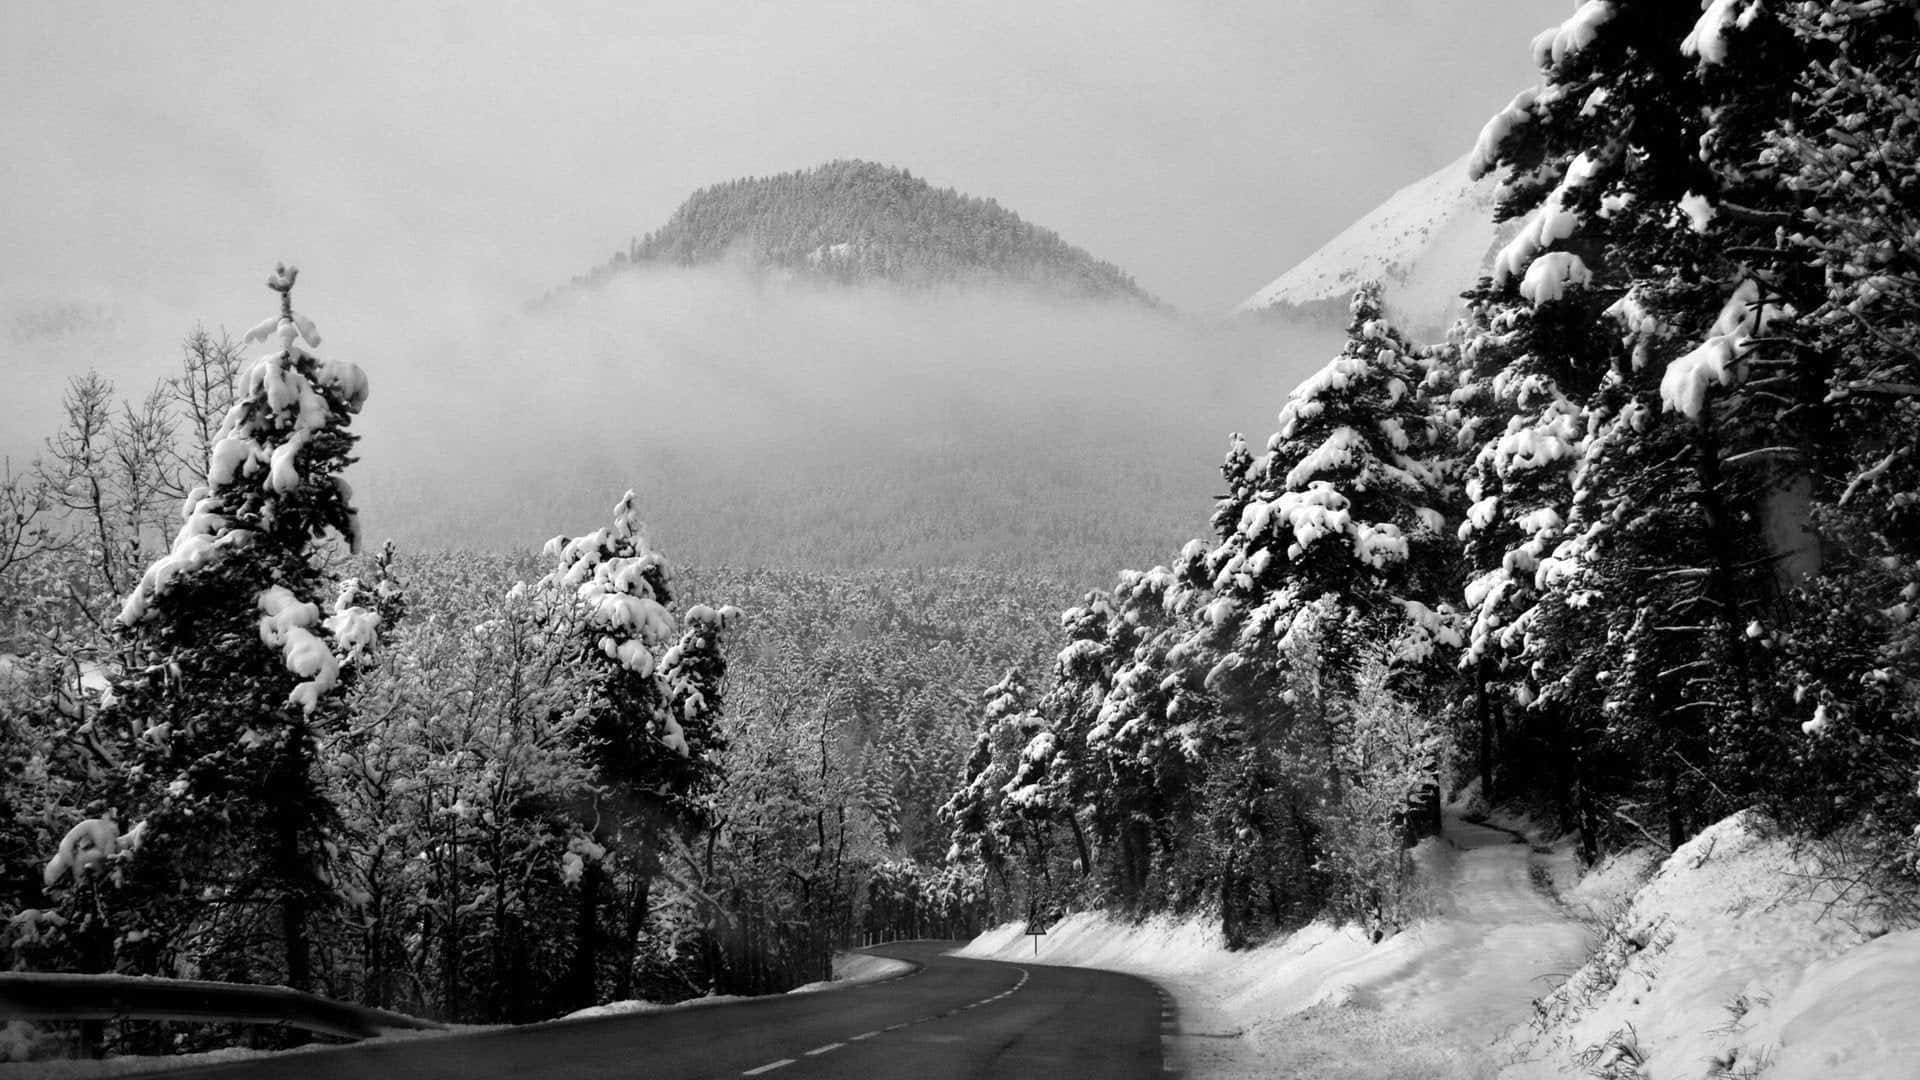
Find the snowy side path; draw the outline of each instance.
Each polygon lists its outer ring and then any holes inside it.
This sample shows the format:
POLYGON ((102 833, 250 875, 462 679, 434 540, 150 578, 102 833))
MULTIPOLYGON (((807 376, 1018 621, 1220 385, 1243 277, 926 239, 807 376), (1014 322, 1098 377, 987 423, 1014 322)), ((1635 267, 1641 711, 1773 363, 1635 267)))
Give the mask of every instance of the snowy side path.
MULTIPOLYGON (((1511 834, 1448 815, 1442 837, 1426 840, 1414 853, 1421 873, 1431 886, 1435 912, 1405 932, 1374 946, 1357 931, 1316 924, 1259 949, 1228 952, 1214 928, 1162 919, 1129 926, 1094 913, 1070 916, 1040 938, 1037 961, 1109 968, 1151 977, 1174 992, 1181 1011, 1179 1044, 1170 1048, 1192 1078, 1313 1077, 1317 1080, 1384 1077, 1478 1078, 1492 1075, 1502 1063, 1496 1037, 1529 1015, 1531 1002, 1579 966, 1593 946, 1593 933, 1532 884, 1537 855, 1511 834)), ((1033 942, 1018 923, 988 932, 959 954, 1035 963, 1033 942)))

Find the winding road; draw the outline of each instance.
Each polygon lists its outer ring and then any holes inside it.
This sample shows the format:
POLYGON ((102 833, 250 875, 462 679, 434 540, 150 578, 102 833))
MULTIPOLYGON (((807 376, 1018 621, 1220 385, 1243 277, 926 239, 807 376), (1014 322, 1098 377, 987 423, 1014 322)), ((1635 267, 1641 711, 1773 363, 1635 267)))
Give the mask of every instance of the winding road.
POLYGON ((927 1080, 1040 1077, 1050 1080, 1121 1080, 1166 1076, 1160 1034, 1172 1017, 1172 1001, 1143 979, 1111 972, 958 958, 943 955, 953 942, 905 942, 868 950, 918 965, 910 974, 847 988, 650 1013, 550 1023, 467 1034, 385 1041, 155 1073, 177 1080, 190 1077, 301 1080, 344 1077, 579 1080, 767 1077, 772 1080, 832 1077, 927 1080))

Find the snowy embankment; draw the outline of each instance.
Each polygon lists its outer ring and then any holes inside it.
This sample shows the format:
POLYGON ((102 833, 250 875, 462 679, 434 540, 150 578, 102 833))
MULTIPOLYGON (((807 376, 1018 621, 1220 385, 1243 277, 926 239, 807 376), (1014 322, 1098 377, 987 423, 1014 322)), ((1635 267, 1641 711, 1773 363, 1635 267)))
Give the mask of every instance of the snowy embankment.
MULTIPOLYGON (((0 1063, 0 1080, 79 1080, 206 1065, 286 1053, 323 1053, 341 1047, 317 1044, 286 1051, 264 1051, 236 1048, 165 1057, 127 1056, 104 1059, 0 1063)), ((914 970, 912 963, 863 953, 835 954, 832 980, 808 984, 789 992, 796 993, 813 992, 891 978, 914 970)), ((712 995, 671 1004, 626 1000, 589 1007, 558 1018, 558 1022, 677 1009, 711 1007, 751 999, 732 995, 712 995)), ((494 1029, 508 1025, 456 1025, 435 1031, 395 1031, 380 1039, 428 1038, 494 1029)))
MULTIPOLYGON (((1163 919, 1130 926, 1093 913, 1069 916, 1040 939, 1037 961, 1111 968, 1150 977, 1173 991, 1181 1010, 1178 1056, 1193 1077, 1267 1077, 1271 1076, 1472 1078, 1488 1076, 1496 1064, 1492 1044, 1561 975, 1576 968, 1592 945, 1589 930, 1532 883, 1536 866, 1547 862, 1510 833, 1449 816, 1443 836, 1423 842, 1414 855, 1433 896, 1433 915, 1383 943, 1372 944, 1356 929, 1317 924, 1261 948, 1229 952, 1215 928, 1163 919)), ((1023 926, 1015 924, 984 934, 960 954, 1026 962, 1037 959, 1023 926)))
POLYGON ((1603 933, 1594 957, 1542 1003, 1542 1011, 1503 1040, 1501 1080, 1525 1080, 1573 1075, 1661 1080, 1706 1077, 1757 1077, 1766 1080, 1910 1080, 1920 1074, 1920 929, 1893 930, 1859 884, 1837 879, 1782 839, 1769 837, 1755 816, 1743 813, 1718 823, 1678 849, 1603 933))
POLYGON ((1920 930, 1890 933, 1857 898, 1844 900, 1781 840, 1763 838, 1749 817, 1738 816, 1712 827, 1656 868, 1654 856, 1641 851, 1605 862, 1576 882, 1567 846, 1536 849, 1507 832, 1450 817, 1443 838, 1425 842, 1415 855, 1435 894, 1433 914, 1393 939, 1371 946, 1358 931, 1317 924, 1256 950, 1229 952, 1211 926, 1160 919, 1133 926, 1094 913, 1071 916, 1033 944, 1019 923, 992 930, 962 950, 962 955, 1110 968, 1150 977, 1174 992, 1181 1009, 1178 1055, 1190 1077, 1395 1077, 1539 1080, 1571 1076, 1642 1080, 1755 1076, 1768 1080, 1909 1080, 1920 1073, 1920 930), (1557 900, 1542 889, 1549 881, 1562 890, 1557 900))
MULTIPOLYGON (((832 980, 815 981, 795 988, 787 993, 812 993, 860 983, 878 981, 905 974, 915 967, 909 962, 863 953, 836 953, 833 959, 832 980)), ((582 1009, 559 1019, 570 1020, 713 1005, 748 1000, 744 997, 729 995, 710 995, 673 1004, 663 1004, 640 1000, 617 1001, 582 1009)))

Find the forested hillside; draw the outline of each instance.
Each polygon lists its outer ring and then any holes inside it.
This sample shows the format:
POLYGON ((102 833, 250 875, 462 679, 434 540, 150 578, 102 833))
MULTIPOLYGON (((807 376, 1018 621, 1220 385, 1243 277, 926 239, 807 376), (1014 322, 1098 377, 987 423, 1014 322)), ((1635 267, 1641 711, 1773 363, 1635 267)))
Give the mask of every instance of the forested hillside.
MULTIPOLYGON (((961 768, 980 687, 1040 657, 1059 586, 968 570, 843 573, 678 568, 649 543, 631 492, 598 529, 553 539, 540 554, 407 552, 349 555, 360 531, 347 469, 372 381, 356 364, 321 356, 317 326, 290 306, 295 271, 277 271, 283 311, 245 335, 266 349, 249 362, 243 344, 200 332, 189 339, 180 374, 135 406, 97 379, 75 379, 48 456, 0 484, 0 894, 9 966, 281 983, 444 1018, 527 1021, 612 998, 671 1000, 712 992, 771 992, 824 976, 832 950, 868 934, 971 933, 997 901, 976 869, 940 866, 949 841, 936 813, 961 768)), ((134 1024, 111 1034, 117 1051, 177 1049, 220 1032, 174 1037, 134 1024)))
POLYGON ((1291 394, 1264 444, 1236 443, 1207 535, 1065 613, 1066 642, 1050 672, 1031 672, 988 711, 966 785, 947 808, 961 842, 986 865, 1028 874, 1036 892, 1125 909, 1215 909, 1233 942, 1327 911, 1387 932, 1408 920, 1402 839, 1421 830, 1438 788, 1477 780, 1484 798, 1525 800, 1579 839, 1587 859, 1624 844, 1674 849, 1714 820, 1755 805, 1788 830, 1836 841, 1850 882, 1897 887, 1920 861, 1920 351, 1920 288, 1914 258, 1920 40, 1909 4, 1679 5, 1591 0, 1533 42, 1542 80, 1487 124, 1473 156, 1473 172, 1502 175, 1499 216, 1519 224, 1445 344, 1412 343, 1384 320, 1375 288, 1353 298, 1346 350, 1291 394))
POLYGON ((572 281, 575 288, 596 286, 625 271, 652 266, 695 266, 734 258, 808 279, 843 282, 882 281, 915 286, 993 283, 1020 285, 1063 296, 1154 302, 1126 273, 989 200, 934 187, 905 169, 845 159, 803 171, 729 181, 696 191, 660 228, 636 240, 609 261, 572 281))

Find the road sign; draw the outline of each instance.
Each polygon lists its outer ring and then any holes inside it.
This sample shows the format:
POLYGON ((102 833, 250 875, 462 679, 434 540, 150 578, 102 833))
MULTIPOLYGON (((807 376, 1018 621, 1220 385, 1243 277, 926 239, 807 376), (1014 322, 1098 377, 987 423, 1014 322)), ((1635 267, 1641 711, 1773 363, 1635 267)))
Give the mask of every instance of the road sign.
POLYGON ((1039 937, 1046 935, 1047 931, 1044 925, 1039 924, 1037 920, 1030 919, 1027 924, 1026 934, 1033 938, 1034 955, 1037 955, 1039 937))

